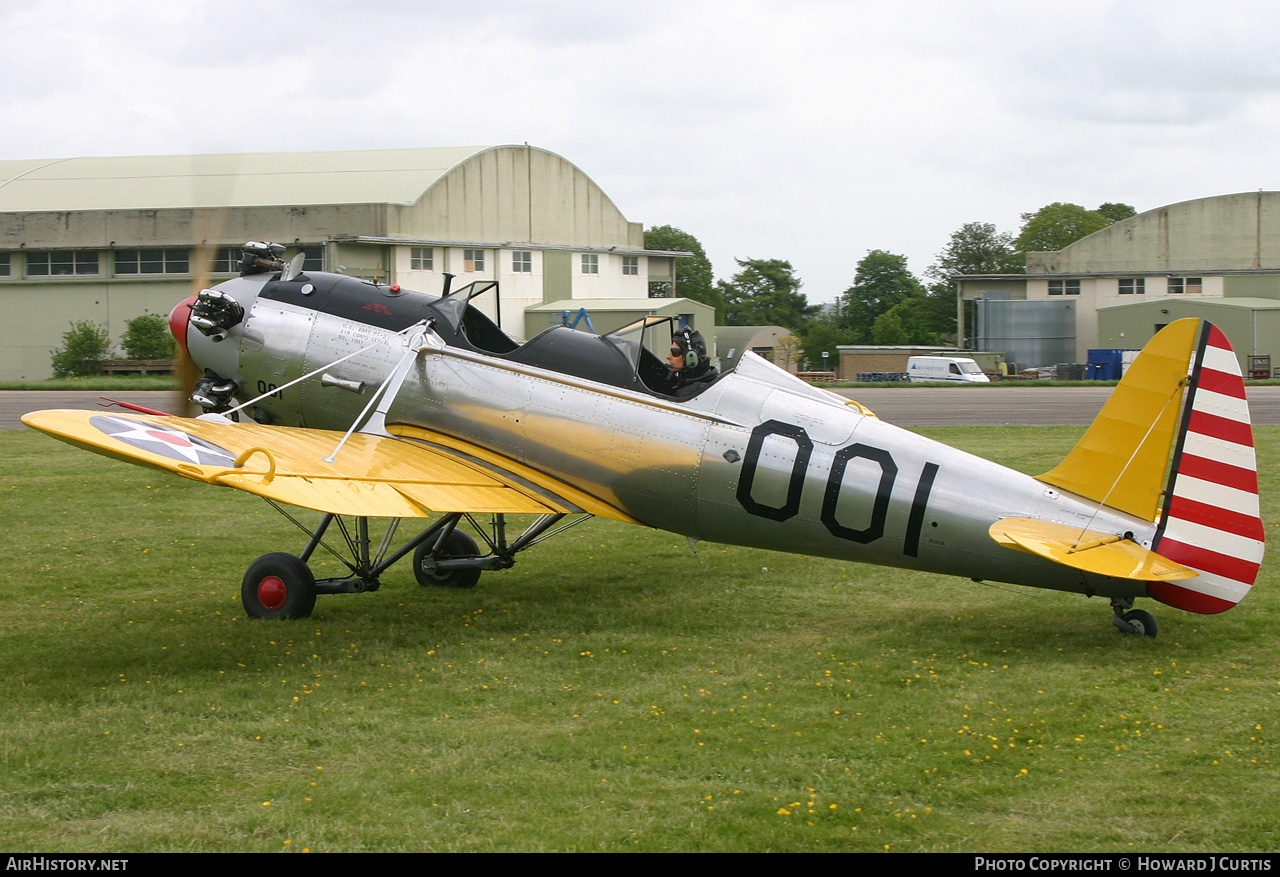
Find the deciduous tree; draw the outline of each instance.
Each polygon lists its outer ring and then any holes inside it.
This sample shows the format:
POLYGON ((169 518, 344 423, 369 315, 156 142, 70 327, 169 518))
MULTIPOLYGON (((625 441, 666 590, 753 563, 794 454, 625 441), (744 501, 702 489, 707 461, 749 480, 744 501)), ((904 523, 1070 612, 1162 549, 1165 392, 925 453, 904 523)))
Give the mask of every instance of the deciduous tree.
POLYGON ((924 298, 925 290, 919 280, 908 270, 906 257, 881 250, 872 250, 858 263, 853 285, 843 294, 842 323, 852 331, 856 343, 872 343, 874 325, 877 318, 898 304, 916 297, 924 298))
POLYGON ((811 305, 800 291, 802 281, 794 275, 794 270, 789 262, 776 259, 762 260, 735 260, 741 269, 729 282, 719 281, 717 286, 725 302, 724 325, 779 325, 797 332, 817 310, 817 306, 811 305))
POLYGON ((1113 223, 1132 217, 1137 213, 1136 209, 1130 205, 1116 202, 1106 202, 1098 207, 1097 211, 1113 223))
POLYGON ((936 256, 936 262, 926 270, 925 276, 932 281, 931 286, 941 283, 951 286, 950 279, 956 275, 1024 273, 1025 261, 1015 247, 1013 235, 1007 232, 1000 232, 993 223, 972 222, 964 225, 952 234, 947 246, 936 256))
POLYGON ((1110 225, 1112 221, 1100 212, 1087 209, 1075 204, 1055 202, 1035 212, 1021 215, 1024 223, 1016 242, 1017 250, 1022 253, 1037 251, 1057 251, 1084 237, 1110 225))
MULTIPOLYGON (((718 318, 724 312, 724 301, 714 283, 712 265, 698 239, 691 234, 673 226, 666 225, 645 230, 645 249, 693 252, 693 256, 676 258, 675 295, 706 304, 716 309, 718 318)), ((665 284, 651 283, 650 297, 664 297, 670 293, 663 289, 654 289, 665 284)))
POLYGON ((773 362, 781 368, 789 371, 791 366, 797 364, 803 353, 802 342, 796 335, 792 334, 775 339, 773 350, 773 362))
POLYGON ((872 343, 878 345, 903 345, 908 343, 910 339, 898 312, 899 305, 877 317, 872 328, 872 343))
POLYGON ((826 367, 834 371, 840 358, 836 347, 856 343, 852 331, 838 326, 834 319, 821 318, 810 322, 801 336, 804 360, 809 370, 816 370, 824 367, 824 360, 821 354, 825 351, 829 354, 825 362, 826 367))

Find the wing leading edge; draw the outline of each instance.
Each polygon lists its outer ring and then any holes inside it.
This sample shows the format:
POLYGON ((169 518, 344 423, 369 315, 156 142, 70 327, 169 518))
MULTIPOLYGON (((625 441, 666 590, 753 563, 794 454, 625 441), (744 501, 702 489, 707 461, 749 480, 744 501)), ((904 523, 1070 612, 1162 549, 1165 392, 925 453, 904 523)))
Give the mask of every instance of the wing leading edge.
POLYGON ((611 506, 509 459, 481 466, 460 453, 388 436, 354 433, 330 463, 326 461, 342 439, 341 432, 245 423, 227 423, 186 418, 50 409, 25 415, 22 422, 72 445, 113 458, 165 470, 196 481, 235 488, 292 505, 335 514, 368 517, 426 517, 435 512, 518 513, 588 513, 634 521, 611 506))

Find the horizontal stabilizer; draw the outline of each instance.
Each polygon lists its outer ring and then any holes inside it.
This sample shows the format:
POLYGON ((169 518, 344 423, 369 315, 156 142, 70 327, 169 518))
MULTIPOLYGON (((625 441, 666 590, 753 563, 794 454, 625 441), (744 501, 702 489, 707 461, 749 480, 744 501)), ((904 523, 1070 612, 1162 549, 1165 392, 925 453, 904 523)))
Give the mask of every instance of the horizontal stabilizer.
POLYGON ((990 536, 1000 544, 1043 557, 1057 563, 1087 572, 1110 577, 1157 582, 1181 580, 1196 577, 1196 572, 1120 536, 1026 518, 1006 518, 996 522, 989 529, 990 536))

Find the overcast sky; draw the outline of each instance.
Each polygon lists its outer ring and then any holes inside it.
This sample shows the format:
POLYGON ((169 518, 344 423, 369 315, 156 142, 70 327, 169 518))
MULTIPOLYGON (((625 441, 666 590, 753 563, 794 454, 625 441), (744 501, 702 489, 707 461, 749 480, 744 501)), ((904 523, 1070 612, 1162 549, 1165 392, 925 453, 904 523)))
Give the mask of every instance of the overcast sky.
POLYGON ((528 143, 565 156, 595 180, 631 221, 681 227, 702 241, 721 279, 736 272, 735 257, 790 260, 811 301, 828 301, 852 283, 856 264, 871 248, 901 253, 920 275, 962 223, 982 220, 1016 233, 1021 215, 1054 201, 1130 203, 1140 211, 1204 196, 1279 187, 1280 99, 1280 3, 1248 0, 1078 0, 1055 2, 988 0, 789 0, 657 0, 617 3, 606 0, 378 0, 257 0, 7 0, 0 8, 0 55, 5 73, 0 99, 0 158, 342 149, 528 143))

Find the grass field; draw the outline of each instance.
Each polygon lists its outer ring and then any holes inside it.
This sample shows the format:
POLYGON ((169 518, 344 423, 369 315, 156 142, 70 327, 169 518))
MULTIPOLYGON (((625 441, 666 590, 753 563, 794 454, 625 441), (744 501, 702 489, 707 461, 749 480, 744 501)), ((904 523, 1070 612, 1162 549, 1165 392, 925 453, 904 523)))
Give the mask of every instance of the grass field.
MULTIPOLYGON (((513 570, 485 575, 475 591, 418 588, 406 564, 390 572, 376 594, 322 597, 309 621, 269 623, 245 619, 237 594, 245 566, 262 552, 300 549, 305 537, 259 500, 93 457, 30 432, 0 433, 0 534, 7 588, 0 606, 0 848, 6 851, 1037 851, 1227 852, 1280 850, 1280 640, 1274 632, 1280 603, 1273 564, 1243 605, 1221 616, 1197 616, 1147 602, 1162 626, 1157 640, 1118 635, 1106 601, 745 549, 700 544, 696 558, 683 538, 596 520, 525 554, 513 570)), ((925 433, 1031 472, 1049 469, 1081 433, 1073 428, 950 428, 925 433)), ((1276 532, 1280 428, 1258 428, 1265 524, 1276 532)))
POLYGON ((0 381, 0 390, 51 391, 69 390, 108 391, 112 392, 129 391, 170 390, 175 387, 175 380, 172 376, 162 375, 135 375, 107 376, 98 376, 77 378, 51 379, 40 381, 0 381))

